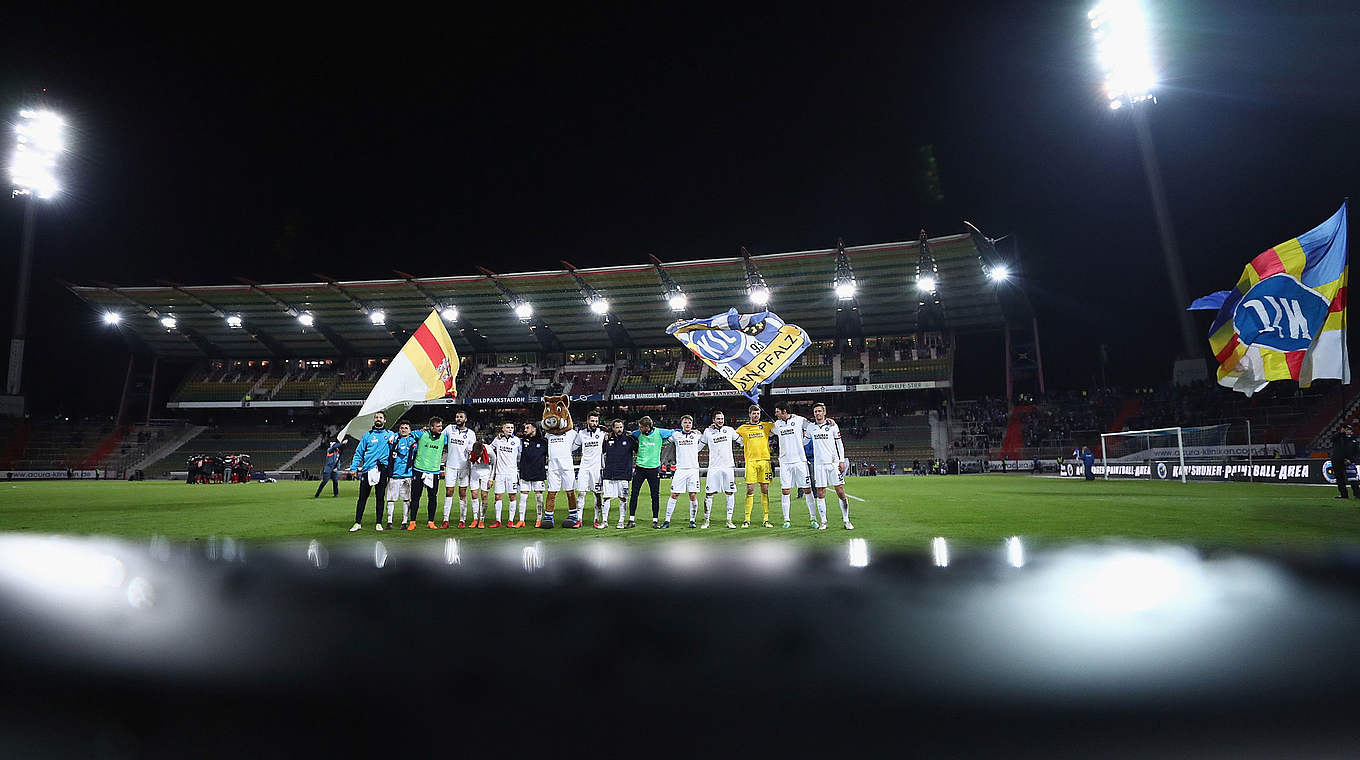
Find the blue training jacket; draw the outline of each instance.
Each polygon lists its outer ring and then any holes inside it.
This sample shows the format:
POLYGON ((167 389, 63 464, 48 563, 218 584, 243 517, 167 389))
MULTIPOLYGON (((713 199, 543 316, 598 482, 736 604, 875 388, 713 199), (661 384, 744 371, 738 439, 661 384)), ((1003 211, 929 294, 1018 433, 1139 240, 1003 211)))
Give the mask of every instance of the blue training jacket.
POLYGON ((418 440, 415 435, 409 434, 396 438, 392 445, 392 461, 391 478, 412 478, 415 450, 418 440))
POLYGON ((357 472, 366 472, 382 464, 386 464, 392 452, 392 445, 397 437, 394 432, 384 429, 375 428, 364 434, 358 441, 350 469, 357 472))
POLYGON ((332 441, 326 453, 324 466, 324 470, 328 472, 338 469, 343 444, 337 441, 332 441))

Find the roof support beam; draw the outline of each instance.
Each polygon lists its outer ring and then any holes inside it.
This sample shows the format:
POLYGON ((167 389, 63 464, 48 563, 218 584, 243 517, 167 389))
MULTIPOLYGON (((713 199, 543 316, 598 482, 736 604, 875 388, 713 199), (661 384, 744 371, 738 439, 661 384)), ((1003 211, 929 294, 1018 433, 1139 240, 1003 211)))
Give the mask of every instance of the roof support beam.
MULTIPOLYGON (((352 345, 334 330, 322 322, 316 322, 313 326, 322 337, 343 357, 355 357, 359 355, 352 345)), ((280 299, 271 293, 260 283, 236 276, 237 281, 249 286, 253 291, 264 297, 286 313, 295 318, 299 317, 303 312, 280 299)))
MULTIPOLYGON (((182 323, 176 318, 176 326, 172 329, 187 338, 206 358, 226 358, 226 354, 222 349, 190 326, 182 323)), ((153 319, 159 320, 167 316, 174 316, 171 312, 162 313, 157 309, 134 298, 120 291, 119 287, 110 283, 96 282, 98 286, 107 290, 112 294, 142 311, 153 319)))
MULTIPOLYGON (((366 316, 371 315, 375 310, 349 293, 338 281, 324 274, 313 273, 319 278, 331 289, 340 294, 366 316)), ((403 330, 394 320, 387 318, 384 312, 384 321, 381 325, 392 338, 399 350, 410 336, 410 332, 403 330)))
MULTIPOLYGON (((531 333, 545 352, 556 353, 561 353, 566 350, 560 340, 538 314, 534 313, 528 320, 521 319, 528 327, 531 333)), ((477 267, 501 294, 506 304, 513 310, 520 305, 527 302, 496 279, 496 273, 483 267, 477 267)))
MULTIPOLYGON (((456 321, 456 331, 472 348, 475 353, 493 353, 494 349, 488 340, 475 327, 468 323, 465 317, 461 313, 456 321)), ((456 308, 456 304, 446 302, 442 303, 432 294, 420 284, 413 275, 397 270, 392 271, 424 297, 429 305, 434 309, 441 312, 448 306, 452 306, 456 308)))
MULTIPOLYGON (((266 331, 258 326, 242 324, 242 329, 247 330, 247 334, 267 350, 274 358, 286 358, 287 354, 286 349, 266 331)), ((185 289, 182 285, 174 282, 161 280, 160 282, 202 306, 215 316, 224 320, 228 317, 227 313, 214 304, 185 289)))
MULTIPOLYGON (((607 310, 599 316, 614 348, 634 348, 634 342, 629 334, 612 310, 607 310)), ((603 300, 607 303, 606 299, 577 274, 576 269, 572 264, 564 260, 560 262, 576 283, 579 291, 588 307, 598 300, 603 300)))

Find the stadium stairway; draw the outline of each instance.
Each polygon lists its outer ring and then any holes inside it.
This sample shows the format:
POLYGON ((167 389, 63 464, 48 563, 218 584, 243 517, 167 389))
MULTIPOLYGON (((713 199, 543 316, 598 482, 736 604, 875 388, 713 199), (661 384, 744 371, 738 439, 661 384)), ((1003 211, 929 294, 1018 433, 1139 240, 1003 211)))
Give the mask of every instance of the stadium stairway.
POLYGON ((1029 405, 1013 407, 1008 423, 1002 446, 1002 454, 1012 460, 1017 459, 1021 450, 1025 446, 1023 417, 1031 413, 1035 407, 1029 405))
POLYGON ((319 448, 330 436, 323 433, 315 438, 305 447, 282 464, 276 469, 283 470, 288 470, 293 469, 296 464, 319 448))
POLYGON ((192 425, 182 435, 178 436, 159 447, 142 460, 135 463, 130 470, 146 470, 152 465, 166 458, 194 439, 208 428, 207 426, 192 425))
POLYGON ((93 451, 78 464, 78 469, 92 469, 97 467, 111 454, 115 451, 132 428, 126 425, 117 427, 107 436, 98 443, 93 451))
POLYGON ((1137 415, 1141 409, 1141 397, 1135 395, 1124 402, 1116 416, 1110 425, 1107 432, 1122 432, 1127 421, 1137 415))
POLYGON ((1345 421, 1355 426, 1360 420, 1360 390, 1345 401, 1339 414, 1334 411, 1337 407, 1329 403, 1322 403, 1314 415, 1300 427, 1295 436, 1297 440, 1309 442, 1309 449, 1316 451, 1329 451, 1333 434, 1345 421))

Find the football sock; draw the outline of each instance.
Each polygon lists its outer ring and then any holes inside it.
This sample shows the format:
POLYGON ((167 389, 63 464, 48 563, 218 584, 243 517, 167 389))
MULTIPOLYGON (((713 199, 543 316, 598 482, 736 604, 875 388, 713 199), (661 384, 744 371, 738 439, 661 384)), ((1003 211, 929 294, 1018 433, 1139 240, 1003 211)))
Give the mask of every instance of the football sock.
POLYGON ((848 498, 843 498, 839 500, 844 522, 849 522, 849 505, 848 498))
POLYGON ((813 494, 810 492, 806 492, 804 496, 810 517, 810 519, 815 520, 817 519, 816 507, 813 494))
POLYGON ((819 522, 825 522, 826 516, 826 506, 824 498, 817 498, 816 503, 818 514, 818 518, 819 522))
POLYGON ((480 498, 472 498, 470 503, 472 520, 475 522, 480 519, 480 498))
POLYGON ((745 520, 749 523, 754 507, 754 494, 749 492, 746 496, 745 507, 745 520))
POLYGON ((453 497, 449 496, 446 496, 444 501, 443 512, 443 518, 444 522, 448 521, 450 517, 452 506, 453 497))
POLYGON ((601 511, 599 517, 599 522, 602 524, 608 524, 609 516, 612 506, 612 499, 607 499, 602 502, 601 511))
POLYGON ((694 522, 696 517, 697 509, 697 500, 691 499, 689 503, 689 518, 690 522, 694 522))
POLYGON ((790 494, 786 493, 781 493, 781 507, 783 519, 784 522, 788 522, 790 518, 790 494))
POLYGON ((499 498, 496 498, 494 507, 495 521, 499 522, 501 518, 502 512, 502 508, 503 500, 499 498))
POLYGON ((735 509, 735 504, 736 502, 734 494, 727 494, 727 520, 731 522, 735 509))
POLYGON ((711 514, 712 506, 713 499, 711 495, 706 495, 704 502, 704 511, 706 522, 711 514))
POLYGON ((519 519, 522 520, 527 516, 527 508, 529 496, 527 492, 521 492, 518 501, 518 507, 519 519))
POLYGON ((666 513, 665 521, 670 521, 676 506, 677 502, 675 495, 672 495, 668 500, 666 508, 666 513))
POLYGON ((763 521, 768 522, 770 517, 770 510, 771 502, 769 493, 761 493, 763 521))
POLYGON ((393 501, 388 501, 386 515, 387 513, 387 522, 392 522, 394 514, 395 502, 393 501))

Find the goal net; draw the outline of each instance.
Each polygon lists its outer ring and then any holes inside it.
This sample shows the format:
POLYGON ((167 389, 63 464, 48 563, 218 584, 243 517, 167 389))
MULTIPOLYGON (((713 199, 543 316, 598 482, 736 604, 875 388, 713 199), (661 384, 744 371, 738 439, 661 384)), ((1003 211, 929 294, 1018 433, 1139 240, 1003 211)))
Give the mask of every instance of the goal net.
POLYGON ((1159 460, 1178 462, 1181 482, 1187 481, 1185 464, 1187 448, 1194 450, 1202 450, 1206 447, 1223 447, 1227 441, 1229 424, 1200 427, 1171 427, 1102 434, 1101 455, 1105 479, 1109 478, 1111 467, 1134 467, 1135 476, 1153 478, 1152 463, 1159 460))

